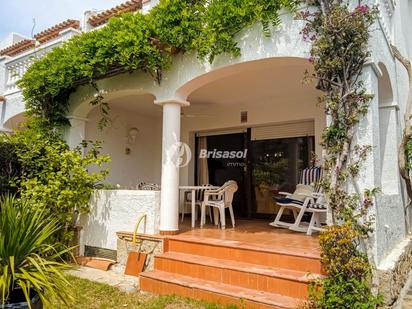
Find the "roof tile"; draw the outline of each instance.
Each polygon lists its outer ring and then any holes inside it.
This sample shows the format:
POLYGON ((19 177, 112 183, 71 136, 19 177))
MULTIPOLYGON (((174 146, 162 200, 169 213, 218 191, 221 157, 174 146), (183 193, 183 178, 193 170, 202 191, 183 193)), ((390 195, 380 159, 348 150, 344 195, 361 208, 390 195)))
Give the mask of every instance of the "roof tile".
POLYGON ((69 19, 65 21, 47 29, 35 35, 34 37, 38 42, 42 44, 43 43, 58 37, 59 33, 64 30, 69 28, 80 29, 80 22, 81 21, 69 19))
POLYGON ((35 40, 25 39, 24 39, 7 47, 2 50, 0 50, 0 56, 13 56, 17 54, 21 53, 31 48, 35 47, 35 40))
POLYGON ((138 10, 142 8, 142 0, 131 0, 112 8, 92 16, 88 19, 88 23, 94 27, 96 27, 103 24, 107 22, 109 18, 120 15, 120 14, 128 12, 132 12, 138 10))

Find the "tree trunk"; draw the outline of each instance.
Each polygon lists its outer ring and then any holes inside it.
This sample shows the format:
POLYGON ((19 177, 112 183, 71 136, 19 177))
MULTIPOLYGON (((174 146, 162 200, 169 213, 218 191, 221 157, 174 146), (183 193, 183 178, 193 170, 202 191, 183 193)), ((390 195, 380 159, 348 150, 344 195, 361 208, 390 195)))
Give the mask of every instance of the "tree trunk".
MULTIPOLYGON (((412 108, 412 71, 411 62, 401 54, 399 50, 395 46, 391 45, 391 48, 395 58, 404 66, 407 72, 409 80, 409 87, 408 96, 405 108, 404 121, 404 126, 401 143, 400 142, 398 157, 398 161, 400 173, 405 182, 407 194, 409 199, 405 207, 405 218, 409 217, 407 212, 408 208, 411 203, 412 199, 412 185, 409 168, 408 169, 407 163, 408 159, 406 153, 407 144, 411 140, 412 136, 410 120, 411 116, 412 108)), ((406 219, 406 227, 409 233, 409 221, 410 220, 406 219)))

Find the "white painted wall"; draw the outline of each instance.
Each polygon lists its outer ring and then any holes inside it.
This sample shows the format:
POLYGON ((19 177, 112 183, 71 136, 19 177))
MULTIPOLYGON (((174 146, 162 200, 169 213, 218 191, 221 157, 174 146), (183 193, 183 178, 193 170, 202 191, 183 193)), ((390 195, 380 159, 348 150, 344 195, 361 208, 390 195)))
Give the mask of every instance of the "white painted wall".
POLYGON ((97 124, 101 117, 100 110, 94 109, 88 116, 88 120, 86 124, 86 140, 103 141, 103 146, 102 153, 109 154, 111 158, 111 163, 109 164, 110 172, 106 180, 110 183, 133 188, 140 182, 147 182, 160 184, 161 164, 161 119, 147 115, 143 115, 133 111, 119 108, 114 104, 111 108, 110 116, 113 123, 102 131, 99 130, 97 124), (128 131, 133 127, 137 128, 139 132, 134 144, 128 144, 128 131), (125 154, 126 147, 130 148, 130 155, 125 154))
POLYGON ((91 199, 90 213, 81 217, 80 224, 83 228, 81 231, 80 249, 83 250, 85 245, 116 250, 117 242, 116 232, 122 231, 126 231, 130 232, 134 231, 136 223, 142 214, 147 214, 146 228, 144 231, 144 223, 140 225, 138 232, 150 234, 157 234, 159 231, 160 191, 126 190, 103 190, 95 192, 91 199))

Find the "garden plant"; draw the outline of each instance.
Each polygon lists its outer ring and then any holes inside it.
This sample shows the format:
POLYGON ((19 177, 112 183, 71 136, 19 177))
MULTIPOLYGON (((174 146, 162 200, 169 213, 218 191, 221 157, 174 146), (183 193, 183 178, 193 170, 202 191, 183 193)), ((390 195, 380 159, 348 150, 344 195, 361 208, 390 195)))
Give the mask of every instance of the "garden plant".
POLYGON ((50 298, 58 299, 64 303, 72 299, 69 287, 69 283, 63 272, 70 267, 64 262, 63 257, 70 253, 70 249, 54 241, 53 237, 61 228, 58 219, 52 217, 46 207, 31 204, 10 196, 5 196, 0 199, 0 307, 7 304, 7 308, 12 308, 13 303, 25 303, 33 305, 32 300, 38 297, 43 304, 50 305, 50 298))
POLYGON ((359 5, 352 8, 344 1, 319 0, 313 3, 318 9, 314 12, 304 11, 299 16, 308 22, 302 32, 304 39, 312 43, 311 56, 309 60, 313 65, 314 73, 306 77, 317 81, 317 88, 323 92, 318 101, 325 109, 329 122, 324 131, 321 143, 325 151, 323 162, 324 175, 321 183, 328 202, 328 226, 320 235, 321 255, 322 261, 327 278, 313 285, 310 302, 306 305, 310 308, 374 308, 379 304, 381 299, 378 294, 378 278, 375 267, 370 238, 374 219, 369 212, 379 188, 368 188, 361 191, 357 185, 357 181, 363 163, 371 149, 371 145, 360 145, 354 142, 356 130, 364 116, 368 113, 369 104, 373 97, 365 88, 362 78, 363 69, 370 54, 368 47, 371 27, 377 15, 377 10, 366 5, 359 5))

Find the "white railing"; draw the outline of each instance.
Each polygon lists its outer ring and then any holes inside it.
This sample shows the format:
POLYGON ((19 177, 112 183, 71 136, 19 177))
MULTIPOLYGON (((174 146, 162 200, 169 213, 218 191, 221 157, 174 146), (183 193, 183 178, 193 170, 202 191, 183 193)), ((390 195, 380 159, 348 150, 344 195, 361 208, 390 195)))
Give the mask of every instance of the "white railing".
POLYGON ((64 30, 60 33, 59 37, 37 48, 28 51, 10 58, 9 60, 5 61, 5 75, 6 73, 5 80, 6 82, 5 87, 5 91, 4 95, 9 95, 21 91, 17 85, 17 81, 20 80, 31 64, 37 59, 41 57, 48 51, 59 45, 64 41, 81 32, 76 29, 70 28, 64 30))
POLYGON ((17 57, 6 62, 6 79, 5 95, 9 95, 14 93, 20 91, 17 85, 17 81, 21 79, 21 78, 27 70, 28 68, 38 56, 36 55, 36 51, 27 55, 17 57))

